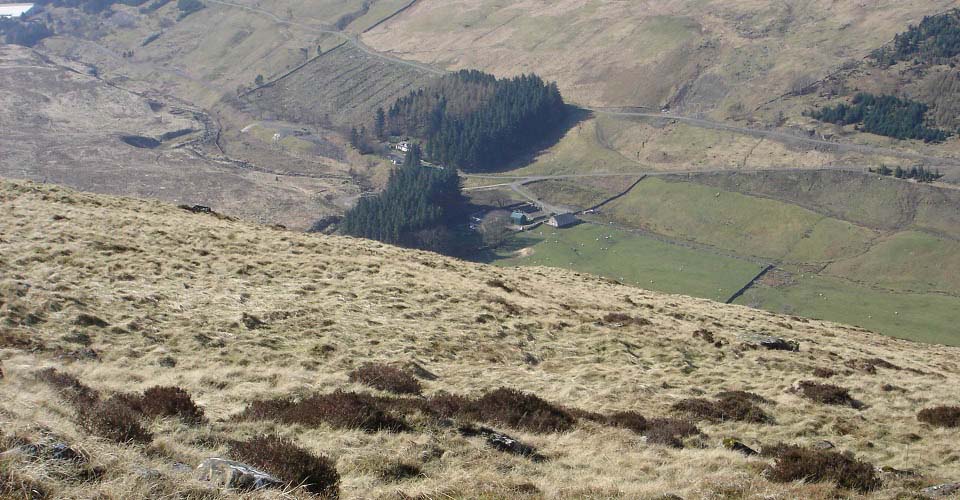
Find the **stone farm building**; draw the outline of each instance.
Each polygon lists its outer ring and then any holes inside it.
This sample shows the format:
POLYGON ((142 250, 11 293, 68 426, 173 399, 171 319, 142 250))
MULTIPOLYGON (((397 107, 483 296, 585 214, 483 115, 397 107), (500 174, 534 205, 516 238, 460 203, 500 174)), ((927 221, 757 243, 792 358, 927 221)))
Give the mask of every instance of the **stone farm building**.
POLYGON ((560 228, 568 227, 575 224, 579 221, 574 214, 570 213, 563 213, 561 214, 556 214, 550 217, 546 224, 553 227, 560 228))

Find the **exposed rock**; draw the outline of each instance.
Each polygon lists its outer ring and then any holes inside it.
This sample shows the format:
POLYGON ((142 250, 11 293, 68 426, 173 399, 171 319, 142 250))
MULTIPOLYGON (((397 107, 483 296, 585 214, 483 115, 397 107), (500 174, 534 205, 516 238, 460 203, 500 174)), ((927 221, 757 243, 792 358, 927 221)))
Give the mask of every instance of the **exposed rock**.
POLYGON ((929 498, 945 498, 960 494, 960 482, 955 483, 948 483, 930 487, 921 490, 921 494, 929 498))
POLYGON ((56 443, 50 444, 39 443, 35 444, 24 444, 0 453, 0 457, 11 457, 18 456, 29 459, 50 459, 82 462, 86 460, 80 453, 63 443, 56 443))
POLYGON ((161 472, 155 469, 148 468, 144 467, 137 467, 133 469, 135 473, 139 479, 150 481, 151 480, 159 480, 162 476, 161 472))
POLYGON ((739 452, 749 456, 756 455, 759 453, 757 451, 749 447, 739 440, 735 438, 723 438, 722 444, 724 448, 739 452))
POLYGON ((546 457, 537 452, 536 448, 530 445, 521 442, 507 435, 486 427, 476 427, 468 425, 460 427, 459 431, 462 435, 467 437, 478 436, 485 436, 487 444, 496 449, 504 452, 527 457, 536 462, 546 461, 546 457))
POLYGON ((176 473, 190 473, 194 470, 190 465, 180 462, 174 462, 170 467, 171 470, 176 473))
POLYGON ((5 373, 3 367, 2 362, 0 362, 0 380, 4 379, 5 377, 5 373))
POLYGON ((242 463, 219 458, 208 458, 197 467, 198 477, 201 481, 208 481, 216 483, 219 487, 249 490, 254 490, 273 487, 283 487, 283 482, 269 474, 242 463))
POLYGON ((417 377, 421 379, 432 381, 437 380, 439 377, 435 374, 431 372, 424 367, 420 364, 415 361, 411 361, 406 364, 406 368, 417 377))
POLYGON ((241 321, 247 329, 251 330, 256 329, 263 327, 266 323, 258 317, 244 312, 242 314, 241 321))
POLYGON ((832 442, 825 440, 814 442, 811 446, 812 449, 823 451, 823 450, 827 450, 835 448, 835 446, 832 442))
POLYGON ((877 471, 883 474, 902 478, 909 477, 918 477, 921 475, 919 473, 913 470, 909 470, 897 469, 893 467, 887 466, 880 466, 882 467, 877 467, 877 471))
POLYGON ((789 340, 778 337, 754 334, 740 334, 739 339, 749 346, 757 347, 761 347, 772 350, 782 350, 794 352, 799 352, 799 342, 793 340, 789 340))

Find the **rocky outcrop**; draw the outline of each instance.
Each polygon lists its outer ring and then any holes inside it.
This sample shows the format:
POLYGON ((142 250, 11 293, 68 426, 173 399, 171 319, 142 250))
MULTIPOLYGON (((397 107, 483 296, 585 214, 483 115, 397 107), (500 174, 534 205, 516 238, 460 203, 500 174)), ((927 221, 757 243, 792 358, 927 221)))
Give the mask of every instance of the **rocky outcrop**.
POLYGON ((950 483, 929 487, 920 491, 922 495, 928 498, 944 498, 953 497, 956 495, 960 495, 960 482, 955 483, 950 483))
POLYGON ((745 345, 754 348, 760 347, 772 350, 781 350, 795 352, 799 352, 799 342, 793 340, 789 340, 778 337, 772 336, 753 334, 742 334, 738 337, 745 345))
POLYGON ((535 447, 521 442, 507 435, 486 427, 477 427, 470 425, 460 427, 459 432, 465 437, 484 436, 488 445, 500 451, 529 458, 535 462, 541 462, 546 460, 546 457, 539 453, 535 447))
POLYGON ((242 463, 220 458, 207 458, 197 468, 198 478, 202 481, 212 482, 221 487, 234 489, 253 490, 275 487, 282 487, 284 483, 277 478, 269 474, 242 463))
POLYGON ((744 454, 748 456, 757 455, 758 453, 757 451, 751 448, 738 439, 734 438, 725 438, 722 442, 723 447, 730 450, 739 452, 744 454))

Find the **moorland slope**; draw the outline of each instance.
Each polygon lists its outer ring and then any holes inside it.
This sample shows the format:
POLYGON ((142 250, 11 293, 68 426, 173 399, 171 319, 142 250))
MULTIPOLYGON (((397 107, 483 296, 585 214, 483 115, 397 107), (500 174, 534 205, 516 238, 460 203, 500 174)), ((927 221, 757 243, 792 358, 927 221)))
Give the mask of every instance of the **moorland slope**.
MULTIPOLYGON (((918 420, 918 411, 957 403, 958 349, 897 340, 850 327, 644 290, 555 268, 501 269, 355 239, 295 233, 181 209, 167 204, 82 193, 55 186, 3 181, 0 190, 0 350, 0 428, 3 447, 60 442, 82 453, 75 461, 30 448, 0 457, 0 494, 22 495, 31 488, 50 497, 232 497, 197 478, 193 468, 211 456, 257 456, 237 443, 261 434, 279 435, 311 454, 327 456, 340 474, 340 497, 645 498, 763 497, 768 498, 901 497, 960 477, 956 447, 960 430, 918 420), (388 385, 354 370, 367 363, 384 363, 409 373, 404 391, 423 394, 400 397, 363 384, 388 385), (203 411, 203 419, 186 403, 153 412, 137 393, 158 385, 181 387, 203 411), (477 436, 474 421, 536 446, 538 455, 509 454, 510 447, 477 436), (799 342, 799 351, 758 348, 756 335, 771 335, 799 342), (855 457, 808 450, 822 440, 855 457), (733 438, 764 453, 763 457, 729 449, 733 438), (806 452, 775 447, 777 443, 801 445, 806 452), (537 395, 523 397, 501 386, 537 395)), ((252 496, 277 497, 276 489, 252 496)))

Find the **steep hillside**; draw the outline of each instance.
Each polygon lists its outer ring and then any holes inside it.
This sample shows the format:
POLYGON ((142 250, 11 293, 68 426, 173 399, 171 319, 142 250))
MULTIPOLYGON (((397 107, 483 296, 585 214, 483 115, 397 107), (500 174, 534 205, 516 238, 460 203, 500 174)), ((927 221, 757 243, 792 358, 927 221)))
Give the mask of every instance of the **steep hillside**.
POLYGON ((679 106, 686 110, 725 115, 751 110, 805 82, 817 81, 847 62, 858 61, 924 15, 940 12, 954 4, 948 1, 899 2, 888 0, 870 3, 818 1, 801 4, 719 0, 710 1, 586 2, 503 2, 491 0, 421 0, 404 14, 364 35, 373 46, 421 60, 457 68, 479 68, 506 75, 534 69, 547 78, 557 79, 564 93, 580 104, 595 106, 679 106))
POLYGON ((251 111, 286 120, 348 129, 352 126, 369 123, 377 108, 387 106, 398 98, 425 85, 435 75, 417 68, 393 64, 368 54, 349 44, 342 44, 315 58, 296 71, 241 96, 241 100, 251 107, 251 111))
POLYGON ((800 497, 831 498, 840 495, 894 498, 960 477, 957 452, 958 429, 937 427, 917 419, 922 408, 957 404, 958 349, 898 341, 853 328, 646 291, 599 279, 551 269, 505 270, 394 248, 368 241, 292 233, 180 209, 163 203, 107 197, 28 183, 3 182, 0 191, 0 356, 5 374, 0 383, 0 443, 5 449, 26 443, 65 443, 82 454, 78 460, 42 446, 0 456, 0 495, 18 495, 32 488, 51 497, 231 497, 198 478, 193 468, 210 456, 262 459, 275 475, 285 473, 264 449, 236 444, 260 434, 279 434, 308 453, 327 456, 339 472, 342 498, 445 497, 528 498, 800 497), (400 397, 362 385, 366 371, 347 374, 368 362, 386 363, 415 374, 424 395, 400 397), (204 419, 186 403, 163 407, 134 394, 157 385, 182 387, 203 410, 204 419), (538 448, 536 453, 501 440, 488 441, 465 425, 474 420, 538 448), (798 352, 749 346, 762 333, 800 342, 798 352), (824 439, 870 466, 833 453, 776 448, 777 443, 812 446, 824 439), (735 438, 766 455, 752 456, 725 448, 735 438), (849 388, 849 397, 815 386, 796 381, 814 381, 849 388), (550 402, 495 389, 503 386, 536 394, 550 402), (811 453, 827 462, 807 470, 811 453), (477 398, 474 402, 443 395, 441 391, 477 398), (844 483, 815 482, 822 473, 844 483), (696 434, 684 420, 692 419, 703 434, 696 434), (135 440, 119 445, 108 437, 135 440))

